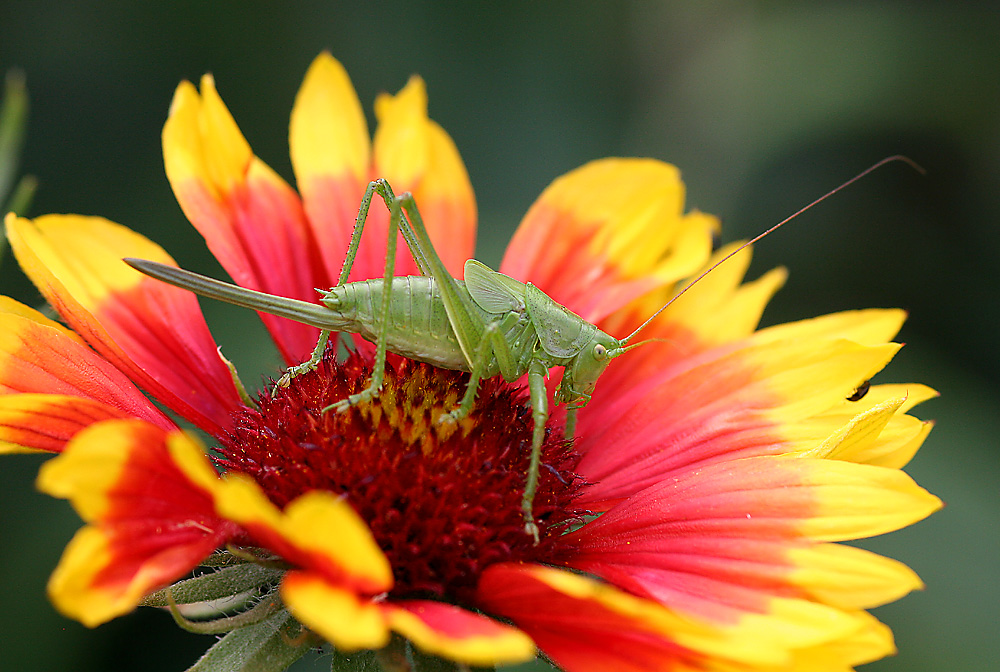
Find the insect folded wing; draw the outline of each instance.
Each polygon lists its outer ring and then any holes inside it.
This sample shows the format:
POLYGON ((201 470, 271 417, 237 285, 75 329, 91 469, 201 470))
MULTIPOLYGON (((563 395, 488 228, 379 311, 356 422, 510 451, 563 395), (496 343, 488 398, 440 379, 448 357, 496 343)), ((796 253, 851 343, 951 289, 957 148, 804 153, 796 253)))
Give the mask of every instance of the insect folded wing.
POLYGON ((500 314, 511 312, 523 312, 525 308, 525 299, 526 285, 510 277, 495 271, 473 258, 466 261, 464 269, 466 289, 478 306, 489 313, 500 314))

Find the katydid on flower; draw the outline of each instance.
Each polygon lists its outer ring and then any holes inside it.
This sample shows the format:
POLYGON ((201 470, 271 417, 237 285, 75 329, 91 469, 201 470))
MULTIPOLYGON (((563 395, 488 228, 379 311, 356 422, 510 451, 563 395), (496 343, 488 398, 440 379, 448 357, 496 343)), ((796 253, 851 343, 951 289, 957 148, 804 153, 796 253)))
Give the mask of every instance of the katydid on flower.
POLYGON ((331 332, 356 333, 377 345, 372 374, 365 389, 324 409, 340 412, 377 397, 383 381, 387 351, 439 367, 471 373, 459 406, 441 415, 438 422, 457 422, 472 410, 480 380, 500 375, 510 383, 527 374, 533 425, 530 461, 522 502, 525 530, 538 541, 539 529, 532 512, 540 465, 539 458, 549 413, 545 379, 551 367, 565 367, 553 401, 567 404, 565 434, 571 439, 577 411, 588 403, 597 381, 612 359, 641 344, 628 343, 677 298, 720 264, 804 211, 885 163, 904 157, 892 157, 882 160, 733 251, 687 285, 628 336, 618 340, 562 306, 537 287, 495 271, 472 258, 464 264, 464 282, 452 277, 435 251, 411 193, 395 196, 386 180, 371 181, 363 197, 347 254, 337 285, 323 292, 318 304, 266 294, 151 261, 126 258, 127 264, 152 277, 205 296, 315 326, 322 332, 310 359, 289 369, 277 384, 287 385, 290 379, 315 367, 321 359, 331 332), (389 233, 383 278, 347 283, 374 195, 380 196, 389 209, 389 233), (397 232, 401 233, 422 275, 394 277, 397 232))

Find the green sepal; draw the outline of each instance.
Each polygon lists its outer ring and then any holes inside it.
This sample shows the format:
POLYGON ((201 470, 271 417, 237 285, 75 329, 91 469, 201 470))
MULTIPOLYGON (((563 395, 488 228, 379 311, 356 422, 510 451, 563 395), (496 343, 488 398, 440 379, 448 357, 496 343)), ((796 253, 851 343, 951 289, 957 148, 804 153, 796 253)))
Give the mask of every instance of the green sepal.
POLYGON ((284 610, 256 624, 234 630, 211 647, 187 672, 279 672, 286 669, 313 647, 318 646, 320 641, 316 636, 303 628, 288 612, 284 610))
POLYGON ((176 603, 172 602, 169 606, 170 612, 176 624, 184 630, 197 634, 219 634, 226 633, 262 622, 278 611, 285 608, 276 591, 262 597, 254 606, 231 616, 225 616, 211 620, 190 620, 182 614, 176 603))
POLYGON ((241 557, 232 553, 227 549, 220 549, 215 551, 210 555, 200 562, 201 567, 221 567, 242 564, 249 561, 241 557))
POLYGON ((228 369, 233 382, 239 396, 244 405, 250 408, 257 408, 256 402, 250 396, 244 384, 241 379, 235 366, 231 361, 222 354, 221 346, 217 350, 220 358, 224 363, 228 369))
MULTIPOLYGON (((183 605, 230 599, 245 594, 258 595, 260 587, 273 585, 278 582, 283 571, 250 563, 229 566, 189 579, 184 580, 146 596, 140 604, 144 606, 167 607, 172 602, 183 605)), ((223 607, 230 611, 240 605, 228 604, 223 607)))

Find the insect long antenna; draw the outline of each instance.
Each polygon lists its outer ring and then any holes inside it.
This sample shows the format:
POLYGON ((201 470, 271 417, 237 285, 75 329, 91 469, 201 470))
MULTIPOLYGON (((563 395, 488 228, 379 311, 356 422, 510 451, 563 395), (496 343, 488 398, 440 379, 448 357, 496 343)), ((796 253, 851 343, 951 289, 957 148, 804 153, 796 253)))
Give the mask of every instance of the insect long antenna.
POLYGON ((625 346, 611 350, 611 358, 617 357, 629 351, 644 345, 652 343, 677 343, 673 339, 663 338, 649 338, 630 345, 625 346))
POLYGON ((886 164, 897 161, 902 161, 922 175, 926 174, 925 170, 913 160, 903 155, 896 155, 884 158, 803 207, 763 232, 741 245, 718 261, 685 286, 629 335, 619 341, 625 344, 648 325, 678 299, 705 277, 732 257, 775 231, 793 219, 886 164))

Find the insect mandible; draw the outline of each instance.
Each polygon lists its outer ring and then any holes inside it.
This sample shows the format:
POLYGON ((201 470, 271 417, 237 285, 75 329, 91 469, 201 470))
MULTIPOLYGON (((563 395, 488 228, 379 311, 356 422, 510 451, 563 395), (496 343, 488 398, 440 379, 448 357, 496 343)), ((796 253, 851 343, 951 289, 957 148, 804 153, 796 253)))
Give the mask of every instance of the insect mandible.
POLYGON ((472 258, 465 263, 464 282, 452 277, 435 251, 411 193, 395 195, 386 180, 371 181, 364 194, 338 284, 323 293, 318 304, 257 292, 157 262, 129 258, 124 261, 147 275, 198 294, 315 326, 322 332, 310 359, 289 369, 279 381, 280 386, 318 365, 332 332, 356 333, 377 345, 373 369, 367 388, 324 409, 340 412, 376 397, 383 383, 387 351, 436 366, 471 373, 459 406, 441 416, 439 422, 457 422, 472 410, 480 380, 500 375, 510 383, 527 374, 533 425, 530 461, 521 505, 526 531, 538 543, 539 533, 532 506, 538 480, 540 453, 549 412, 545 378, 552 367, 565 367, 553 402, 567 404, 566 436, 571 439, 577 411, 588 403, 596 384, 610 361, 642 343, 630 344, 631 340, 681 295, 729 258, 766 236, 806 210, 888 162, 901 160, 923 171, 906 157, 894 156, 883 159, 737 248, 690 282, 630 334, 619 340, 568 310, 537 287, 495 271, 472 258), (371 201, 377 193, 390 211, 388 241, 384 276, 378 279, 347 283, 357 253, 371 201), (422 275, 394 277, 398 230, 402 235, 422 275), (441 326, 434 333, 417 335, 411 325, 417 320, 441 326))

